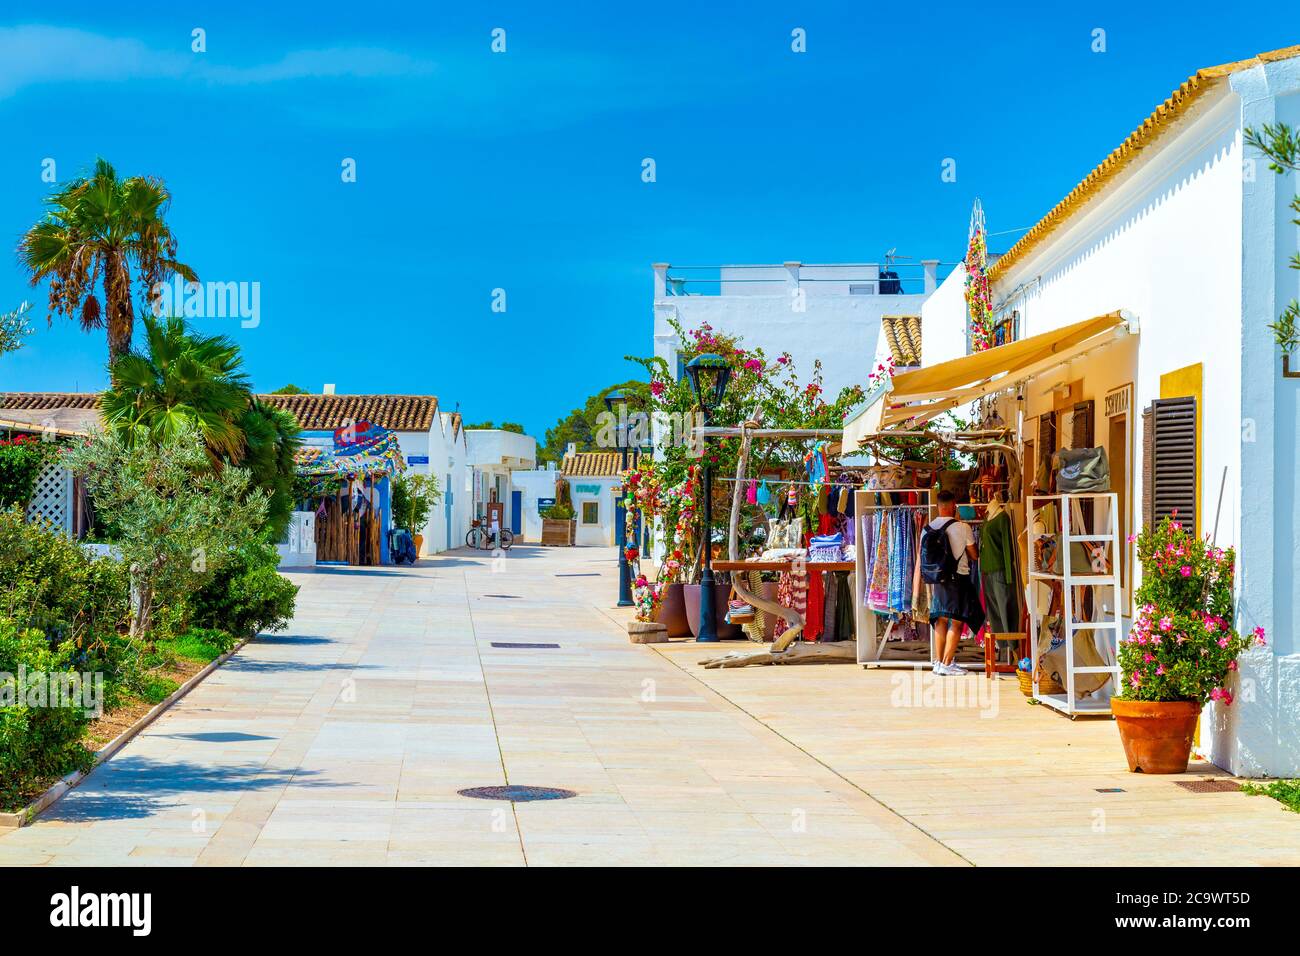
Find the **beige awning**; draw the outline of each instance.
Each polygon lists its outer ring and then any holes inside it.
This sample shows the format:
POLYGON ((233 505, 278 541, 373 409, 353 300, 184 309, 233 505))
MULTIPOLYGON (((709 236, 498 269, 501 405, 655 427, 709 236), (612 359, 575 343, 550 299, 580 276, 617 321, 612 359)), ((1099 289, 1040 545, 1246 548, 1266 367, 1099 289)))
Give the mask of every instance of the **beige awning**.
POLYGON ((1082 354, 1115 340, 1118 334, 1126 333, 1127 318, 1117 311, 944 363, 896 375, 879 423, 884 429, 904 423, 919 425, 944 412, 996 392, 1004 390, 1065 363, 1082 354))
POLYGON ((885 407, 885 399, 888 394, 887 390, 881 390, 853 417, 845 422, 842 443, 842 453, 847 454, 862 448, 862 439, 878 432, 881 427, 882 417, 885 407))

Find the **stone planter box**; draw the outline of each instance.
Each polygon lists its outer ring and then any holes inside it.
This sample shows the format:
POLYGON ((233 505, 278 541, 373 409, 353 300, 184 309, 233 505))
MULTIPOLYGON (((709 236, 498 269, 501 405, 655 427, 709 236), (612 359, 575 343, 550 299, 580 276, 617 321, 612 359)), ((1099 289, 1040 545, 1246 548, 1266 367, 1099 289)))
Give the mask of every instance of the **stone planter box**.
POLYGON ((576 533, 576 518, 567 520, 542 518, 542 526, 541 545, 546 546, 573 546, 576 533))
POLYGON ((656 622, 649 622, 633 621, 628 623, 629 642, 636 644, 659 643, 668 641, 667 629, 664 625, 656 622))

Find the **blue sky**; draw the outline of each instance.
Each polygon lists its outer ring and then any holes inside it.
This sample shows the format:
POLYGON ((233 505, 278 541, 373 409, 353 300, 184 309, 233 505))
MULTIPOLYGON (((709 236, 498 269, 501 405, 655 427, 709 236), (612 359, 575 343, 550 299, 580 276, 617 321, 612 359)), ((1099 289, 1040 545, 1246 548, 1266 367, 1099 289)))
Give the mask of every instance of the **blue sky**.
MULTIPOLYGON (((608 4, 185 3, 143 1, 128 5, 7 3, 0 17, 0 233, 9 249, 42 211, 42 160, 53 158, 62 181, 104 155, 124 174, 160 175, 175 195, 169 218, 184 259, 206 280, 261 283, 261 325, 246 330, 229 318, 196 323, 238 340, 258 390, 293 382, 312 391, 433 393, 471 419, 518 419, 537 435, 591 392, 635 373, 622 356, 651 352, 651 263, 877 261, 889 247, 916 258, 960 258, 972 200, 981 197, 992 234, 1030 226, 1194 70, 1300 41, 1300 18, 1268 5, 1143 8, 1137 4, 1012 5, 811 3, 608 4), (791 30, 806 30, 807 53, 791 52, 791 30), (644 157, 655 158, 657 182, 640 181, 644 157), (493 28, 506 30, 506 53, 490 51, 493 28), (207 53, 190 51, 195 27, 206 30, 207 53), (343 158, 356 159, 357 182, 341 181, 343 158), (941 163, 956 158, 957 182, 941 181, 941 163), (496 288, 506 289, 506 313, 490 308, 496 288), (1106 53, 1090 50, 1096 28, 1105 29, 1106 53)), ((0 258, 0 310, 31 299, 37 328, 20 352, 0 359, 2 390, 91 390, 105 385, 105 341, 62 319, 45 326, 45 289, 30 289, 12 254, 0 258)), ((1019 235, 1010 231, 990 244, 1002 250, 1019 235)))

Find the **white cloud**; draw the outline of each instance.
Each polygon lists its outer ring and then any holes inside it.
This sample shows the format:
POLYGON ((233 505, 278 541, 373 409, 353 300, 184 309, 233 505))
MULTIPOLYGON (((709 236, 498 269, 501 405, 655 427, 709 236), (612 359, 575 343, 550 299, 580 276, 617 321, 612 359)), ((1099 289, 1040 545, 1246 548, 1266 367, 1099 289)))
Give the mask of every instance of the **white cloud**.
POLYGON ((219 85, 247 85, 339 77, 374 78, 416 76, 431 73, 434 65, 395 51, 370 47, 344 47, 291 51, 279 59, 258 64, 232 66, 213 61, 210 54, 152 48, 135 38, 106 36, 74 28, 40 25, 0 27, 0 98, 9 97, 30 86, 70 82, 116 82, 145 79, 185 79, 219 85))

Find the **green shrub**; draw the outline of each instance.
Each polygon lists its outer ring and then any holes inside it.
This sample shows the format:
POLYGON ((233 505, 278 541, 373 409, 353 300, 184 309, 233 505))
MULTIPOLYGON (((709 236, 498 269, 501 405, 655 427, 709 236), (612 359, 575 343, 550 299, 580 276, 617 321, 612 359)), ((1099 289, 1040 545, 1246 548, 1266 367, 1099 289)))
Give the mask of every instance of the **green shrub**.
POLYGON ((32 496, 38 477, 46 462, 54 452, 55 446, 31 435, 19 435, 11 439, 0 437, 0 508, 18 507, 25 508, 32 496))
POLYGON ((114 639, 129 615, 129 588, 127 572, 120 562, 109 558, 92 558, 82 547, 65 536, 41 524, 27 522, 19 509, 0 510, 0 614, 13 618, 21 628, 39 628, 57 641, 69 640, 81 650, 92 649, 114 639))
POLYGON ((283 630, 293 615, 298 587, 278 573, 279 554, 275 547, 264 542, 255 542, 244 546, 228 559, 190 599, 191 625, 224 631, 238 640, 251 637, 260 632, 283 630))
POLYGON ((236 637, 224 630, 211 628, 193 627, 165 645, 166 650, 177 657, 193 661, 209 662, 232 650, 237 642, 236 637))
POLYGON ((553 520, 570 520, 574 518, 575 512, 571 505, 563 503, 558 503, 541 510, 541 517, 553 520))
POLYGON ((21 669, 29 675, 36 673, 52 675, 77 670, 77 650, 68 641, 53 647, 41 631, 30 628, 19 628, 12 619, 0 616, 0 674, 6 675, 0 681, 0 805, 11 809, 21 805, 36 792, 57 778, 76 770, 89 769, 93 757, 80 742, 90 718, 82 706, 51 706, 55 700, 33 706, 16 678, 21 669))

